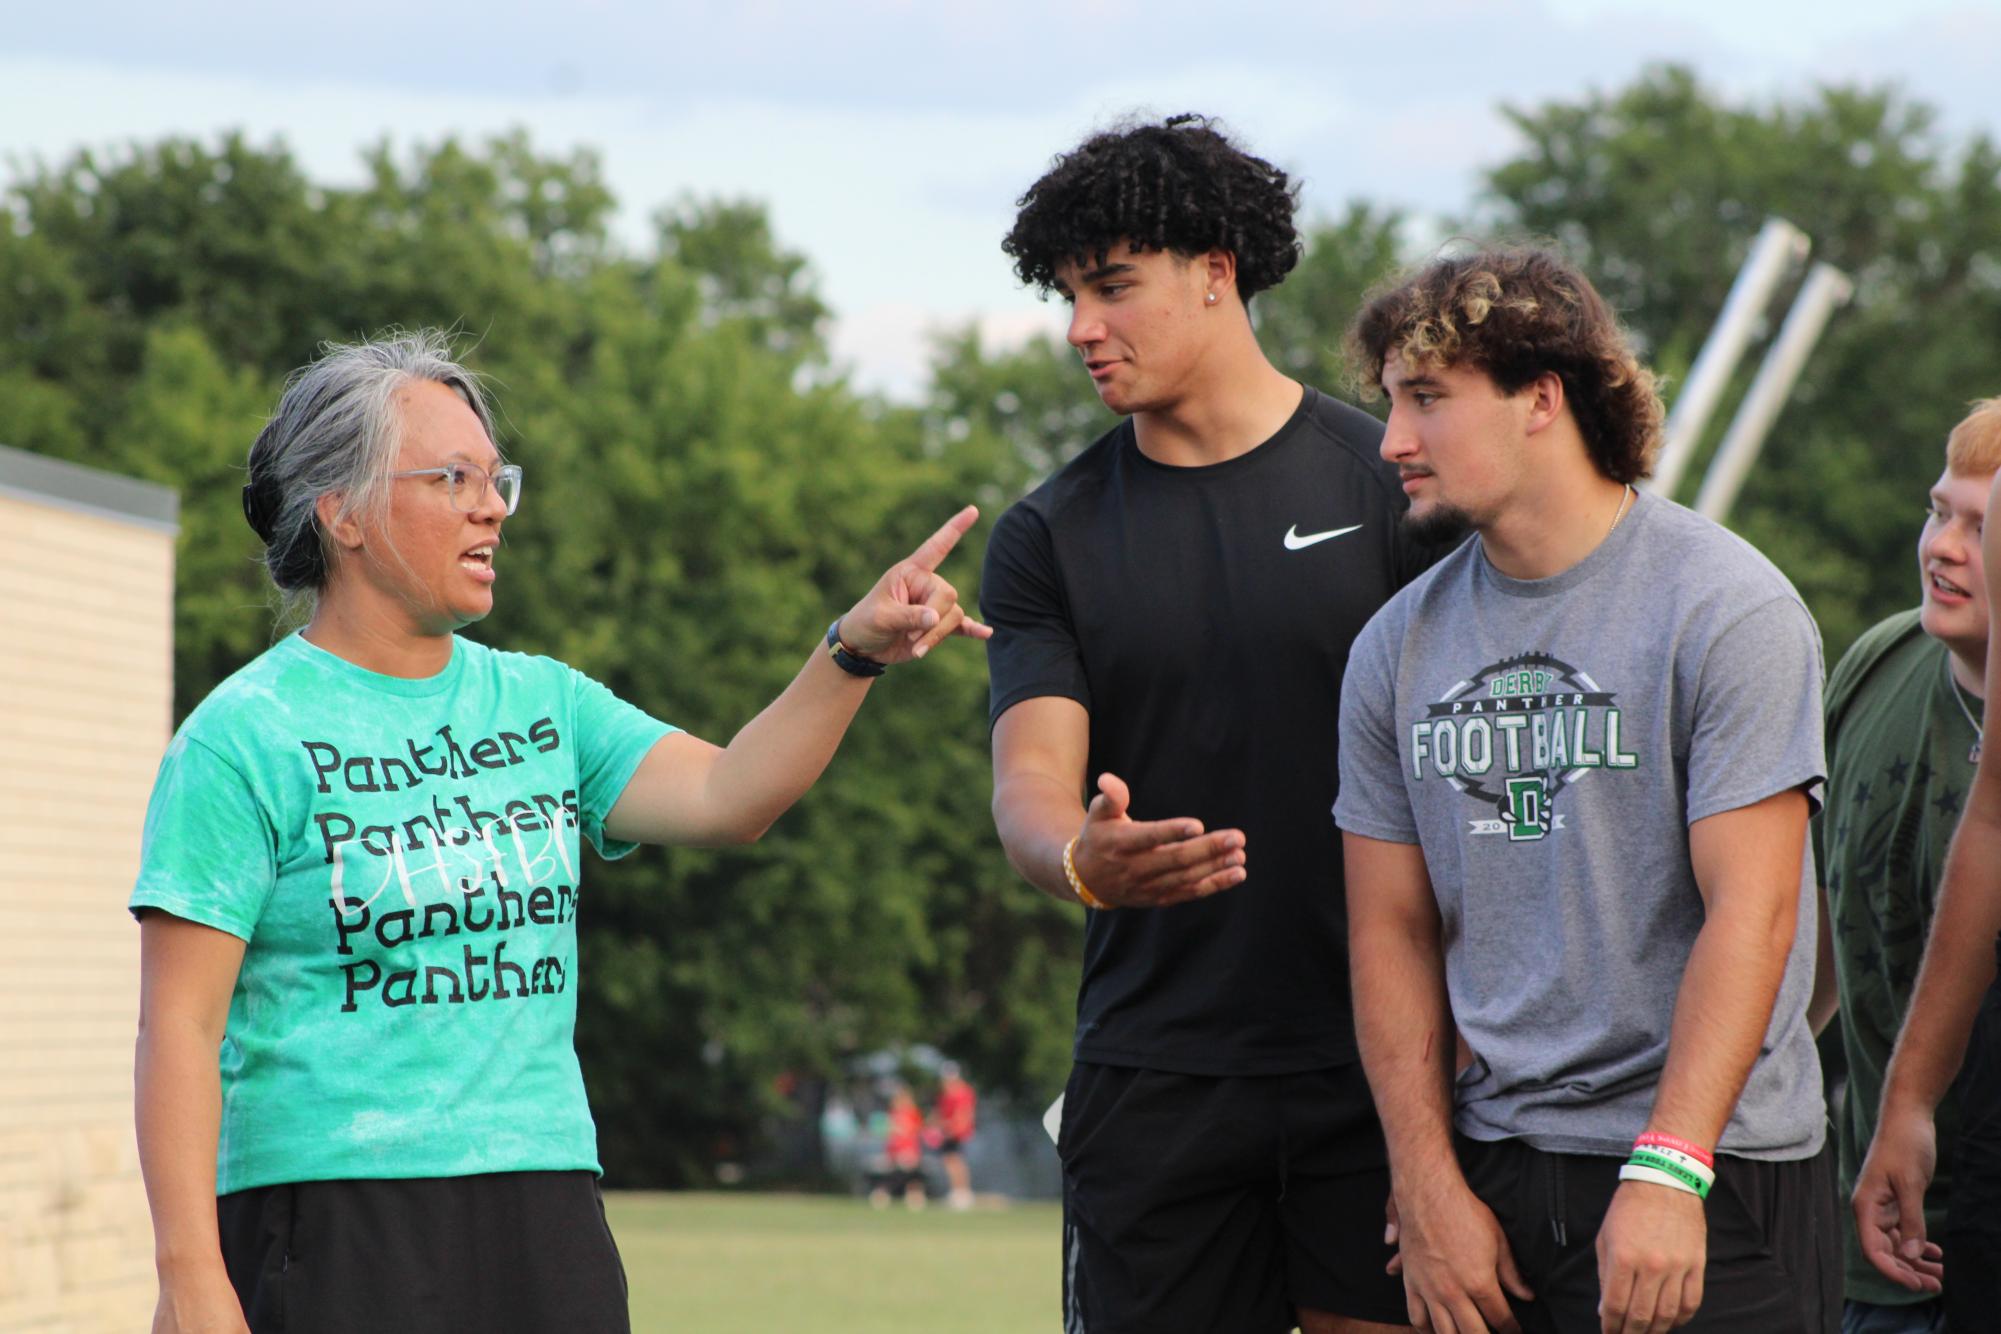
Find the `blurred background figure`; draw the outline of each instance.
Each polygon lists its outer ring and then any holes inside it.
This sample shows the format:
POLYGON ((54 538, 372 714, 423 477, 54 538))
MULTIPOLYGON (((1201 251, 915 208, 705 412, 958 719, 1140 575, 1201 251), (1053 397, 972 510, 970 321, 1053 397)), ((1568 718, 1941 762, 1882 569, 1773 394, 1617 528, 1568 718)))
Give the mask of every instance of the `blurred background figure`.
POLYGON ((878 1208, 887 1207, 893 1194, 901 1194, 908 1208, 921 1211, 927 1202, 922 1166, 925 1131, 924 1115, 907 1084, 898 1083, 893 1089, 888 1112, 885 1142, 886 1169, 876 1178, 869 1195, 871 1205, 878 1208))
POLYGON ((958 1063, 947 1061, 939 1070, 940 1081, 934 1115, 941 1138, 939 1152, 949 1183, 948 1206, 956 1211, 972 1208, 974 1198, 965 1151, 975 1132, 977 1096, 971 1085, 964 1079, 958 1063))

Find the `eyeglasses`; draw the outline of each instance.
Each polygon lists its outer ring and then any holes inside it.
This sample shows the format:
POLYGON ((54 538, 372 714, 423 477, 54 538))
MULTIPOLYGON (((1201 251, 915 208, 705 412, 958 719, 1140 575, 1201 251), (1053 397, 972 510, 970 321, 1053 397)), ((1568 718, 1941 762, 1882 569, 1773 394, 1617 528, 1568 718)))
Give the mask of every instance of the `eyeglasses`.
POLYGON ((475 513, 485 500, 490 482, 500 496, 508 515, 514 515, 519 502, 523 473, 522 466, 513 464, 503 465, 490 474, 482 467, 469 463, 454 463, 438 467, 390 473, 391 478, 438 476, 445 478, 453 508, 462 513, 475 513))

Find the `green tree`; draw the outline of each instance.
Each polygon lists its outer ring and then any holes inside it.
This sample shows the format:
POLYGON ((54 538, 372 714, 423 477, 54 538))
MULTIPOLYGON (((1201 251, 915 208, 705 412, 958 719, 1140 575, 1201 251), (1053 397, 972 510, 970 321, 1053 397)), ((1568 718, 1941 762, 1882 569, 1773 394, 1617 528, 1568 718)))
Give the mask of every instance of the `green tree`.
POLYGON ((824 363, 827 351, 824 334, 831 312, 819 296, 807 257, 779 246, 762 205, 747 200, 711 201, 685 197, 676 207, 661 212, 657 219, 660 255, 695 276, 702 295, 704 312, 710 319, 741 324, 755 344, 796 363, 824 363))
POLYGON ((539 160, 520 135, 494 141, 482 155, 448 142, 399 167, 385 146, 369 154, 370 183, 357 191, 323 190, 308 182, 283 147, 258 148, 234 133, 212 147, 178 138, 116 154, 84 153, 10 183, 0 206, 13 225, 0 231, 0 278, 14 294, 0 348, 0 439, 61 457, 180 486, 185 514, 177 551, 176 708, 183 713, 272 634, 255 576, 255 545, 236 508, 243 458, 286 373, 310 359, 322 343, 398 326, 437 325, 497 336, 479 359, 488 371, 530 367, 556 384, 587 333, 594 301, 608 279, 631 285, 636 266, 610 255, 603 226, 612 205, 589 154, 539 160))
POLYGON ((198 328, 169 319, 148 328, 139 367, 121 401, 121 416, 110 432, 113 440, 144 443, 121 460, 120 471, 175 487, 182 496, 175 576, 176 717, 193 708, 207 689, 269 645, 276 602, 241 511, 242 451, 263 425, 277 394, 277 376, 226 365, 198 328))
POLYGON ((319 313, 328 304, 321 263, 340 243, 331 216, 310 204, 311 188, 285 151, 260 149, 233 133, 212 148, 181 138, 110 155, 83 151, 65 163, 12 182, 5 201, 15 232, 0 243, 1 262, 26 282, 13 290, 13 326, 0 355, 48 385, 71 386, 85 427, 100 437, 117 417, 146 353, 149 327, 174 319, 198 329, 227 364, 270 365, 310 351, 311 341, 329 334, 319 313), (303 349, 292 342, 302 330, 308 334, 303 349))
POLYGON ((1356 396, 1341 347, 1344 332, 1370 289, 1393 272, 1404 259, 1406 222, 1402 214, 1353 200, 1338 217, 1307 226, 1304 255, 1293 273, 1279 286, 1254 298, 1253 307, 1261 343, 1274 364, 1287 374, 1319 388, 1351 399, 1356 396))
MULTIPOLYGON (((1665 66, 1620 90, 1508 112, 1527 146, 1491 172, 1477 217, 1485 229, 1554 236, 1586 270, 1638 333, 1673 392, 1706 335, 1753 237, 1766 216, 1785 216, 1812 234, 1815 254, 1856 278, 1855 300, 1836 315, 1776 426, 1730 522, 1776 560, 1806 596, 1823 628, 1831 661, 1868 624, 1916 599, 1912 551, 1925 491, 1942 466, 1943 437, 1972 399, 2001 387, 2001 150, 1984 134, 1956 144, 1939 133, 1932 109, 1894 90, 1828 87, 1796 102, 1736 104, 1705 88, 1687 68, 1665 66)), ((1727 409, 1708 433, 1711 444, 1727 423, 1727 409)), ((1740 389, 1755 368, 1755 355, 1737 378, 1740 389)), ((1699 459, 1682 494, 1699 485, 1699 459)))
POLYGON ((1055 337, 1034 337, 1011 349, 988 349, 977 328, 970 326, 937 339, 925 412, 927 430, 966 466, 979 470, 966 481, 983 488, 982 503, 1005 505, 1045 478, 1116 424, 1081 369, 1077 353, 1055 337))
MULTIPOLYGON (((472 632, 500 646, 555 654, 698 735, 724 740, 790 679, 836 613, 954 509, 989 466, 975 437, 940 438, 927 415, 860 397, 826 368, 824 306, 803 258, 780 245, 755 205, 685 202, 664 215, 653 251, 627 255, 606 236, 612 201, 589 154, 543 157, 521 137, 367 153, 367 180, 352 190, 311 185, 284 151, 231 136, 211 146, 178 139, 33 171, 6 189, 0 279, 20 299, 0 314, 0 433, 12 443, 178 486, 184 499, 175 613, 177 704, 182 713, 272 639, 274 619, 237 506, 243 458, 287 374, 326 341, 421 324, 455 328, 498 399, 501 447, 527 467, 526 503, 507 527, 498 613, 472 632)), ((943 1042, 991 1085, 1047 1080, 1057 1066, 1075 934, 1056 906, 1017 893, 989 831, 982 655, 958 644, 880 684, 828 779, 755 848, 654 851, 591 872, 591 910, 584 915, 580 1041, 609 1164, 624 1182, 700 1181, 720 1143, 747 1146, 779 1103, 778 1076, 832 1072, 854 1054, 901 1039, 943 1042)), ((950 572, 971 595, 980 556, 977 534, 950 572)))

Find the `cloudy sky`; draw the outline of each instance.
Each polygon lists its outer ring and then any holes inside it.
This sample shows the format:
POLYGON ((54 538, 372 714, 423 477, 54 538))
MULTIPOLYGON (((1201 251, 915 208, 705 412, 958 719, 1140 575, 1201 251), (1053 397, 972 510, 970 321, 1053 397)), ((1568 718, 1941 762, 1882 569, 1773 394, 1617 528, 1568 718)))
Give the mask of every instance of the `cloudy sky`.
POLYGON ((1910 0, 1898 7, 1847 0, 1305 0, 1195 5, 1182 0, 932 0, 741 0, 703 5, 614 0, 555 3, 353 0, 334 6, 71 1, 7 7, 0 45, 0 162, 8 172, 76 149, 240 127, 260 142, 282 137, 316 178, 339 184, 359 177, 358 146, 388 137, 399 146, 526 126, 543 151, 594 146, 624 207, 620 232, 642 246, 653 210, 687 193, 756 197, 769 205, 782 241, 807 253, 837 317, 836 352, 862 385, 908 395, 922 383, 931 330, 975 320, 1002 339, 1057 324, 1055 310, 1016 287, 997 248, 1015 197, 1055 153, 1095 126, 1133 110, 1219 113, 1249 144, 1303 177, 1308 210, 1331 212, 1355 195, 1424 212, 1463 207, 1481 168, 1509 153, 1514 139, 1498 109, 1620 86, 1651 61, 1686 61, 1715 89, 1748 99, 1797 98, 1824 81, 1894 82, 1940 109, 1947 133, 2001 135, 2001 100, 1991 64, 2001 47, 2001 0, 1910 0))

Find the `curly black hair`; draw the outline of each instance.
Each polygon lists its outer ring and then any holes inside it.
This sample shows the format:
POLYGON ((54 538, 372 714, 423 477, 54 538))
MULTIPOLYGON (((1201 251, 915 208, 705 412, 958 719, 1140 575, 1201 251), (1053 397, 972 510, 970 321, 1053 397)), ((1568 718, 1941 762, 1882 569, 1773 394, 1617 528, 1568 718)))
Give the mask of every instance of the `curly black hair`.
POLYGON ((1282 281, 1302 252, 1293 220, 1299 189, 1282 170, 1234 145, 1207 116, 1183 113, 1157 123, 1126 123, 1095 135, 1053 161, 1052 167, 1019 198, 1015 224, 1002 243, 1022 282, 1048 292, 1054 286, 1056 269, 1067 262, 1102 263, 1116 245, 1127 242, 1142 251, 1166 250, 1189 258, 1217 248, 1235 255, 1238 291, 1243 300, 1282 281))

